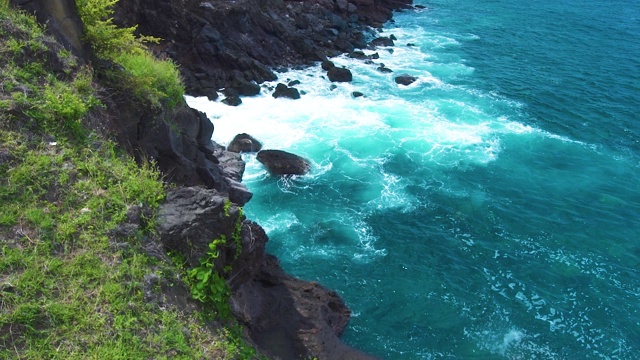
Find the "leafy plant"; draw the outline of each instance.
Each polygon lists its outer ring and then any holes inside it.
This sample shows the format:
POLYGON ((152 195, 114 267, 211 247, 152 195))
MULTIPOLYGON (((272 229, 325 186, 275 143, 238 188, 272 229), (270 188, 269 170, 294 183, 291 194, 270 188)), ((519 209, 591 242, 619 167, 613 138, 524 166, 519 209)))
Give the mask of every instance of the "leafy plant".
POLYGON ((192 282, 192 294, 193 298, 202 302, 212 305, 218 316, 228 320, 231 316, 231 311, 228 302, 230 295, 230 290, 224 278, 214 268, 214 262, 219 256, 219 251, 218 246, 226 244, 226 238, 223 234, 219 239, 215 239, 209 244, 209 248, 206 254, 200 261, 200 265, 188 271, 188 275, 192 282))
POLYGON ((120 0, 76 0, 76 6, 84 25, 86 37, 98 57, 117 63, 120 67, 112 67, 106 74, 113 84, 133 93, 136 98, 156 108, 162 105, 172 108, 181 103, 185 91, 177 67, 172 61, 156 59, 146 46, 147 43, 157 43, 161 40, 151 36, 136 36, 137 26, 127 27, 120 27, 113 23, 114 5, 120 0))

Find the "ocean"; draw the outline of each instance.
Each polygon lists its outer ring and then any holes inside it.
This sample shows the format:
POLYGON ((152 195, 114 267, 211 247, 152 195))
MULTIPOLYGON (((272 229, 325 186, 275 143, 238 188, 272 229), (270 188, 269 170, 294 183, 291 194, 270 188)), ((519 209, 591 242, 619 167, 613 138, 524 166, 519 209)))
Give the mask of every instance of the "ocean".
POLYGON ((398 12, 382 31, 369 37, 395 35, 395 46, 375 50, 392 73, 380 73, 374 65, 343 56, 332 59, 338 66, 347 66, 354 74, 353 83, 330 83, 319 65, 279 74, 279 81, 268 83, 260 96, 244 98, 241 107, 231 107, 201 98, 187 98, 190 105, 206 112, 215 125, 214 140, 226 145, 236 134, 246 132, 263 142, 264 148, 290 151, 308 159, 313 164, 310 174, 291 178, 271 177, 253 154, 242 155, 248 166, 243 180, 255 196, 244 208, 248 217, 262 225, 270 237, 267 250, 277 256, 287 272, 337 290, 354 313, 342 339, 348 344, 385 359, 640 359, 640 23, 640 3, 636 0, 581 1, 577 0, 487 0, 483 1, 417 0, 425 8, 398 12), (301 100, 274 99, 267 86, 300 80, 301 100), (394 77, 405 72, 419 79, 409 86, 396 85, 394 77), (353 91, 363 92, 365 97, 353 98, 353 91))

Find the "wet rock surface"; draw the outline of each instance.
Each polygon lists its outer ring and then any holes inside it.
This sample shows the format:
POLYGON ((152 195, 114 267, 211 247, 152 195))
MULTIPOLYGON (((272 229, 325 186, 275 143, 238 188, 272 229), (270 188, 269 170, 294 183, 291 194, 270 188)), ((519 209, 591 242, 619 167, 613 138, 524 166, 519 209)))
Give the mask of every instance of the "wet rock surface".
MULTIPOLYGON (((213 266, 222 273, 225 267, 230 266, 231 270, 226 276, 232 291, 230 303, 235 316, 247 326, 251 339, 269 355, 282 359, 302 359, 315 356, 320 359, 372 359, 372 357, 342 343, 339 338, 349 320, 350 311, 337 294, 316 283, 301 280, 284 273, 277 259, 265 253, 265 247, 268 237, 260 226, 246 219, 235 204, 228 205, 225 212, 226 197, 214 190, 199 187, 177 188, 169 192, 166 201, 160 208, 158 214, 158 238, 165 249, 178 252, 184 256, 189 266, 196 266, 200 258, 205 255, 211 240, 223 236, 228 239, 225 245, 219 247, 220 254, 213 266), (242 224, 239 238, 233 239, 237 224, 242 224), (236 251, 241 246, 241 253, 236 251)), ((162 297, 149 296, 149 300, 157 302, 185 301, 172 292, 162 297)), ((159 280, 150 278, 146 280, 152 285, 159 280)))
POLYGON ((304 175, 310 170, 311 166, 307 160, 297 155, 281 150, 263 150, 257 153, 257 158, 269 171, 273 175, 279 176, 294 175, 304 175))
POLYGON ((379 27, 392 17, 392 9, 408 8, 411 0, 356 0, 350 1, 312 0, 294 1, 260 0, 216 1, 186 0, 180 1, 133 0, 119 2, 116 6, 116 22, 128 26, 138 24, 139 32, 164 39, 156 49, 174 60, 179 64, 189 94, 196 96, 207 96, 212 99, 216 98, 218 88, 235 87, 243 97, 260 90, 251 84, 277 79, 272 68, 322 61, 329 57, 367 47, 363 33, 367 26, 379 27))
POLYGON ((256 139, 250 135, 245 133, 243 133, 235 136, 233 140, 229 144, 227 147, 228 151, 237 153, 246 152, 257 152, 261 150, 262 146, 261 142, 256 139))
POLYGON ((397 84, 407 86, 415 82, 418 79, 415 77, 407 74, 403 74, 398 76, 393 80, 397 83, 397 84))

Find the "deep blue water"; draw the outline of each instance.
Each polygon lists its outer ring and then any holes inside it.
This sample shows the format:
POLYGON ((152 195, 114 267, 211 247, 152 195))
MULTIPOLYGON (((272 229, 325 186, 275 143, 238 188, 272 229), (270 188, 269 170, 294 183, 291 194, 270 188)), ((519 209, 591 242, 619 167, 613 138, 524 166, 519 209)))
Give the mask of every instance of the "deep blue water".
POLYGON ((340 293, 354 313, 343 339, 349 344, 386 359, 635 359, 640 357, 640 51, 640 3, 636 0, 587 1, 569 0, 499 0, 469 1, 435 0, 421 3, 428 9, 398 13, 382 34, 398 37, 393 52, 379 48, 380 61, 395 72, 381 75, 373 65, 342 57, 333 60, 352 69, 355 81, 332 88, 318 67, 281 74, 281 81, 299 79, 306 94, 299 100, 273 99, 267 91, 236 108, 191 98, 191 105, 207 111, 215 125, 214 140, 226 144, 236 133, 247 132, 262 140, 265 147, 293 151, 314 163, 311 174, 286 180, 269 176, 253 155, 243 155, 248 164, 245 182, 255 195, 246 208, 247 215, 265 227, 270 237, 268 250, 279 257, 286 271, 303 278, 318 281, 340 293), (417 76, 420 80, 407 87, 395 85, 393 77, 401 72, 417 76), (349 95, 356 89, 367 97, 355 99, 349 95))

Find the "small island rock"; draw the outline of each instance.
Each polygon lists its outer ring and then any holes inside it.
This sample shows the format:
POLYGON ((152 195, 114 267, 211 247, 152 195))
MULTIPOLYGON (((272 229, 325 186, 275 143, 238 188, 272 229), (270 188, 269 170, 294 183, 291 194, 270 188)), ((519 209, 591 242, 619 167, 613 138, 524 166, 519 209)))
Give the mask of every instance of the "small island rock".
POLYGON ((257 159, 268 169, 271 174, 280 176, 281 175, 303 175, 309 172, 311 168, 310 163, 305 159, 297 155, 287 152, 279 150, 263 150, 257 153, 257 159))
POLYGON ((395 76, 395 81, 397 84, 404 85, 406 86, 411 84, 417 80, 417 78, 408 74, 403 74, 396 77, 395 76))
POLYGON ((238 153, 245 152, 257 152, 261 150, 262 144, 256 139, 250 135, 245 133, 242 133, 235 136, 233 140, 231 141, 227 147, 227 151, 238 153))

